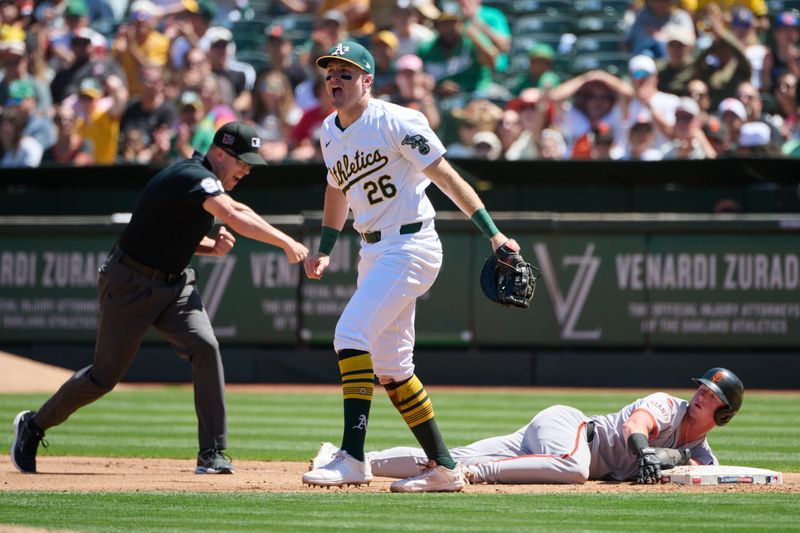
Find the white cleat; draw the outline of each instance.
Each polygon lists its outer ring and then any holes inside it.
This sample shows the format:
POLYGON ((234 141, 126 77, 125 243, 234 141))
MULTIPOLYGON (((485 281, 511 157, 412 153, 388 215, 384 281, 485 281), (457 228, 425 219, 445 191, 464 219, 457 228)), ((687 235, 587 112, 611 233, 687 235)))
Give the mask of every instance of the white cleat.
POLYGON ((305 473, 302 478, 302 482, 308 485, 329 487, 333 486, 356 485, 369 484, 373 478, 370 466, 368 462, 359 461, 351 456, 344 450, 339 450, 334 455, 331 461, 323 466, 305 473))
POLYGON ((314 458, 310 462, 309 471, 317 469, 328 464, 333 460, 335 455, 339 450, 336 446, 329 442, 321 442, 319 450, 314 458))
POLYGON ((455 468, 451 470, 430 461, 427 467, 418 474, 411 477, 393 482, 390 487, 390 492, 409 492, 413 493, 426 492, 461 492, 468 482, 464 473, 464 468, 461 463, 457 463, 455 468))

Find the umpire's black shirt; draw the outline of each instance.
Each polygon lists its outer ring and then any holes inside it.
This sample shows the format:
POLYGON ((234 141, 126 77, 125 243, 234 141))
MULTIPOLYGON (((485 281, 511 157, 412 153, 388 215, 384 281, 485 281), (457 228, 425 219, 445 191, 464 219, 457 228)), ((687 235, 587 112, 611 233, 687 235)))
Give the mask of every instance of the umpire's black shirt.
POLYGON ((179 273, 187 267, 202 238, 207 235, 213 226, 214 217, 201 206, 207 198, 224 193, 222 182, 212 173, 209 162, 198 151, 191 158, 173 164, 160 171, 147 184, 140 196, 129 223, 124 230, 119 240, 119 247, 134 259, 144 264, 167 273, 179 273))

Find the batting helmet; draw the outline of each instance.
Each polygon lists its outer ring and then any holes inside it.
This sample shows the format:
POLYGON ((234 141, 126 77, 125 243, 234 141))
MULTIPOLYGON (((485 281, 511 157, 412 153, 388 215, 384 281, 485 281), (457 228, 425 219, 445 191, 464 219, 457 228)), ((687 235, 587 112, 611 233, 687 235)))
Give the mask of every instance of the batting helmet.
POLYGON ((724 402, 725 406, 717 410, 714 416, 716 424, 721 426, 727 424, 738 411, 742 404, 744 391, 742 381, 731 371, 720 367, 716 367, 709 370, 700 378, 692 378, 693 381, 705 385, 711 390, 724 402))

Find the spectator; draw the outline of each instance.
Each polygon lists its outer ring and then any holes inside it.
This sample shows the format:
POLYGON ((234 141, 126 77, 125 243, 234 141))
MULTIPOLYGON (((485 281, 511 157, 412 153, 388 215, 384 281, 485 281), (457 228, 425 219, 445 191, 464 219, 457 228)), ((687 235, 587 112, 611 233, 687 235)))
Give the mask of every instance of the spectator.
POLYGON ((296 87, 299 83, 307 78, 306 72, 297 60, 292 42, 286 38, 284 28, 280 25, 274 25, 266 29, 266 42, 265 49, 268 62, 267 70, 280 70, 289 80, 292 88, 296 87))
POLYGON ((201 83, 199 95, 206 110, 206 115, 202 121, 208 124, 208 128, 213 131, 217 130, 223 125, 229 122, 235 121, 237 117, 235 112, 226 101, 223 100, 221 94, 220 79, 212 74, 205 77, 201 83))
POLYGON ((49 115, 45 112, 36 109, 36 93, 34 84, 31 79, 17 79, 9 83, 8 98, 5 102, 7 109, 17 109, 23 125, 21 132, 22 136, 34 138, 45 150, 55 143, 55 127, 49 115))
POLYGON ((86 166, 94 163, 92 146, 90 142, 83 138, 76 129, 76 116, 74 107, 63 104, 58 107, 54 119, 57 131, 55 144, 43 152, 42 165, 77 166, 86 166))
POLYGON ((127 89, 119 77, 110 74, 103 82, 109 97, 101 100, 105 89, 96 78, 85 78, 80 85, 78 96, 80 119, 78 125, 78 132, 93 144, 93 158, 97 164, 110 165, 117 160, 120 120, 128 99, 127 89))
POLYGON ((70 40, 70 49, 74 59, 70 65, 57 71, 50 85, 54 103, 59 104, 68 96, 78 92, 78 88, 83 79, 90 77, 101 79, 108 75, 112 75, 126 81, 125 74, 116 62, 102 55, 102 51, 92 40, 94 32, 88 28, 79 28, 72 36, 70 40))
MULTIPOLYGON (((549 93, 549 99, 556 108, 557 126, 564 136, 571 158, 586 158, 590 156, 589 134, 602 122, 606 123, 612 131, 619 132, 622 128, 622 109, 627 108, 629 100, 633 95, 633 90, 630 85, 609 73, 601 70, 593 70, 563 82, 549 93)), ((626 140, 621 137, 621 143, 626 140)))
POLYGON ((665 57, 667 44, 665 29, 668 25, 680 27, 685 31, 694 32, 694 23, 690 14, 682 9, 678 8, 674 0, 645 0, 643 8, 636 13, 633 23, 626 37, 626 44, 633 55, 643 54, 658 59, 665 57))
POLYGON ((618 158, 611 153, 615 143, 615 132, 608 123, 600 122, 591 131, 588 136, 588 141, 590 148, 589 159, 594 160, 606 161, 618 158))
POLYGON ((0 52, 3 67, 0 71, 0 107, 9 97, 9 84, 15 80, 23 80, 32 83, 35 91, 36 108, 39 113, 48 113, 52 108, 52 99, 49 86, 43 81, 32 75, 29 69, 30 60, 25 43, 21 41, 11 41, 3 43, 0 52))
POLYGON ((27 118, 19 106, 13 106, 3 109, 0 118, 0 143, 3 153, 0 163, 0 167, 4 168, 15 167, 38 167, 42 159, 43 149, 40 143, 30 136, 24 135, 23 131, 27 118))
MULTIPOLYGON (((658 147, 667 142, 674 122, 675 112, 679 102, 678 96, 658 91, 658 77, 656 65, 653 59, 647 56, 642 55, 631 58, 628 65, 628 72, 631 77, 634 95, 627 109, 628 120, 636 118, 642 111, 646 111, 651 117, 656 128, 653 148, 658 147)), ((627 130, 624 136, 627 137, 627 130)))
POLYGON ((488 131, 479 131, 473 136, 472 143, 472 158, 494 161, 498 160, 502 155, 502 143, 495 133, 488 131))
POLYGON ((444 3, 436 24, 437 35, 435 39, 421 47, 419 55, 423 62, 426 71, 436 79, 438 97, 445 98, 457 96, 468 99, 473 95, 479 96, 487 91, 492 83, 491 74, 497 58, 497 49, 486 47, 475 26, 464 28, 464 17, 458 4, 444 3))
POLYGON ((398 38, 399 42, 397 52, 398 57, 411 54, 416 56, 422 44, 435 39, 435 33, 423 23, 425 19, 432 21, 438 20, 440 12, 432 0, 396 0, 396 8, 394 0, 387 0, 394 6, 391 24, 391 29, 398 38))
POLYGON ((204 39, 208 44, 206 51, 213 74, 218 78, 223 78, 229 81, 234 96, 230 106, 240 115, 250 110, 252 103, 252 92, 255 82, 256 74, 252 65, 235 60, 236 45, 233 41, 233 35, 229 29, 217 26, 209 28, 204 39))
POLYGON ((711 111, 711 101, 708 87, 705 82, 699 79, 691 79, 687 86, 687 92, 688 96, 697 102, 700 109, 700 120, 702 124, 706 123, 711 111))
POLYGON ((756 30, 760 30, 765 29, 769 26, 767 17, 768 15, 768 7, 765 0, 696 0, 695 14, 701 25, 705 23, 704 17, 708 16, 709 10, 713 9, 718 10, 722 10, 726 16, 731 14, 734 9, 738 7, 742 7, 746 9, 755 17, 753 21, 756 30))
POLYGON ((207 32, 216 13, 216 8, 210 0, 180 0, 184 9, 180 11, 174 21, 165 25, 164 33, 171 42, 170 51, 170 60, 173 68, 179 69, 184 67, 190 48, 203 48, 202 40, 207 32))
POLYGON ((800 137, 800 132, 798 126, 797 76, 790 73, 785 73, 778 79, 778 83, 774 94, 777 114, 784 120, 781 129, 782 133, 785 138, 800 137))
POLYGON ((49 49, 54 69, 59 70, 71 66, 78 58, 75 51, 73 41, 78 34, 89 41, 93 47, 107 47, 106 38, 90 27, 89 10, 85 0, 67 0, 63 5, 63 27, 55 29, 49 37, 49 49))
POLYGON ((178 101, 179 111, 178 119, 173 129, 176 133, 169 156, 170 161, 184 159, 191 156, 195 151, 203 152, 203 149, 208 150, 213 141, 214 130, 202 122, 205 114, 204 104, 197 93, 193 91, 185 91, 180 96, 178 101))
POLYGON ((653 147, 653 142, 655 138, 656 129, 651 116, 648 112, 642 111, 636 118, 630 128, 628 134, 628 140, 624 153, 620 159, 625 160, 658 161, 662 159, 663 155, 661 150, 653 147))
POLYGON ((284 159, 288 154, 288 144, 287 140, 292 130, 302 117, 302 111, 295 103, 292 89, 286 76, 279 70, 271 70, 261 74, 257 80, 255 92, 252 119, 261 141, 260 155, 267 161, 278 161, 284 159))
POLYGON ((474 31, 487 49, 496 51, 494 64, 490 66, 494 72, 505 73, 508 69, 509 63, 508 54, 511 49, 511 33, 506 15, 495 7, 481 5, 483 0, 458 0, 465 19, 465 28, 467 32, 474 31))
POLYGON ((737 148, 735 152, 737 156, 750 157, 767 157, 776 155, 780 152, 774 145, 771 140, 771 133, 769 127, 764 122, 747 122, 741 125, 738 139, 737 148))
POLYGON ((756 29, 756 25, 753 14, 750 10, 744 7, 737 7, 732 10, 731 15, 731 31, 745 50, 745 55, 749 61, 752 68, 752 74, 751 83, 758 89, 761 87, 764 74, 763 66, 765 57, 769 49, 760 42, 756 29))
POLYGON ((324 82, 321 80, 315 84, 315 94, 319 103, 317 106, 306 111, 292 131, 289 138, 290 157, 295 160, 301 161, 322 160, 321 149, 319 145, 319 130, 324 119, 334 111, 327 91, 324 82))
POLYGON ((504 154, 506 159, 508 159, 507 152, 514 142, 518 140, 523 131, 520 117, 518 112, 508 107, 503 113, 502 117, 498 124, 496 133, 501 142, 502 153, 504 154))
POLYGON ((472 148, 474 137, 478 131, 478 123, 477 119, 466 114, 455 116, 457 132, 457 141, 448 144, 446 147, 448 158, 471 158, 473 154, 472 148))
MULTIPOLYGON (((371 4, 371 0, 321 0, 316 11, 318 16, 325 18, 332 11, 341 14, 343 29, 346 33, 351 35, 356 38, 364 38, 372 34, 376 28, 371 18, 370 8, 371 4)), ((336 40, 332 44, 340 41, 336 40)))
POLYGON ((130 128, 121 134, 118 162, 126 164, 139 164, 144 165, 149 164, 151 157, 151 153, 148 141, 150 137, 148 133, 138 128, 130 128))
POLYGON ((539 154, 538 159, 545 160, 564 160, 567 156, 567 149, 565 141, 563 137, 559 131, 551 128, 546 128, 542 130, 541 137, 539 144, 539 154))
POLYGON ((417 55, 408 54, 398 58, 395 64, 396 71, 395 78, 396 92, 390 96, 392 102, 421 112, 428 120, 431 129, 437 130, 441 123, 441 117, 433 93, 435 86, 435 82, 429 74, 423 72, 423 62, 417 55))
POLYGON ((720 119, 727 129, 729 136, 729 142, 731 146, 735 146, 738 141, 739 133, 742 124, 747 121, 747 114, 746 109, 743 103, 735 98, 725 98, 719 105, 717 112, 720 119))
POLYGON ((717 117, 712 115, 708 117, 707 121, 703 127, 703 132, 717 155, 717 158, 729 156, 734 147, 731 137, 725 124, 717 117))
POLYGON ((530 87, 523 90, 518 97, 511 100, 507 106, 507 112, 515 113, 519 121, 520 132, 516 139, 504 150, 506 160, 525 160, 536 159, 539 155, 540 132, 544 126, 541 115, 546 113, 546 104, 542 103, 542 92, 536 88, 530 87))
POLYGON ((758 90, 749 81, 740 83, 737 89, 737 99, 744 104, 747 114, 747 121, 752 122, 763 122, 769 127, 771 134, 771 142, 773 146, 781 146, 785 140, 782 135, 781 128, 783 121, 780 115, 771 115, 764 112, 762 99, 758 90))
POLYGON ((662 147, 663 159, 712 159, 717 157, 717 153, 703 133, 699 118, 700 114, 699 106, 692 98, 682 97, 677 108, 674 113, 674 126, 672 130, 672 140, 662 147))
POLYGON ((664 31, 667 44, 666 51, 666 57, 657 61, 658 79, 658 91, 684 96, 693 71, 693 62, 692 55, 696 41, 695 32, 682 26, 668 25, 664 31))
POLYGON ((320 105, 316 95, 316 85, 322 78, 323 70, 318 67, 315 62, 317 57, 323 55, 338 42, 343 42, 347 39, 346 22, 341 12, 334 10, 330 10, 316 20, 310 39, 302 46, 299 56, 299 61, 306 71, 306 79, 295 86, 295 100, 304 112, 320 105))
POLYGON ((553 87, 557 86, 560 82, 560 78, 552 69, 555 52, 549 45, 542 43, 538 43, 533 46, 529 52, 529 66, 527 72, 519 76, 516 81, 512 90, 513 94, 518 96, 524 89, 534 87, 540 89, 548 86, 553 87))
POLYGON ((224 77, 218 76, 212 72, 211 65, 205 52, 198 48, 192 48, 187 52, 183 67, 179 70, 177 78, 177 85, 178 93, 189 91, 200 93, 204 82, 211 76, 218 80, 219 96, 220 100, 227 103, 232 103, 234 99, 234 89, 230 81, 224 77))
POLYGON ((761 90, 769 92, 773 90, 778 78, 787 71, 796 75, 800 74, 800 49, 798 49, 798 41, 800 37, 800 21, 795 13, 786 10, 777 16, 773 25, 772 34, 775 44, 768 52, 764 59, 764 76, 762 76, 762 82, 761 90))
POLYGON ((743 48, 732 34, 725 29, 723 18, 718 6, 714 4, 709 4, 707 9, 708 13, 709 30, 713 38, 713 43, 695 58, 692 77, 702 79, 709 88, 712 107, 717 105, 725 98, 734 96, 737 84, 742 81, 749 81, 752 76, 752 68, 743 48))
POLYGON ((123 134, 130 129, 135 129, 145 134, 144 142, 149 145, 155 141, 151 133, 165 126, 171 126, 177 118, 177 110, 173 102, 165 98, 165 84, 162 77, 162 69, 156 66, 146 66, 142 69, 140 82, 142 90, 140 95, 131 99, 127 105, 120 120, 120 130, 123 134))
POLYGON ((169 39, 155 28, 158 21, 158 8, 149 0, 135 0, 130 7, 130 23, 119 25, 112 47, 113 56, 122 68, 128 81, 128 87, 131 97, 137 97, 142 92, 142 73, 144 67, 151 66, 162 68, 168 64, 169 39))
POLYGON ((387 97, 396 91, 395 82, 395 69, 394 64, 396 57, 396 52, 399 42, 395 34, 387 30, 378 31, 372 38, 371 43, 371 50, 375 62, 372 89, 372 95, 378 97, 387 97))

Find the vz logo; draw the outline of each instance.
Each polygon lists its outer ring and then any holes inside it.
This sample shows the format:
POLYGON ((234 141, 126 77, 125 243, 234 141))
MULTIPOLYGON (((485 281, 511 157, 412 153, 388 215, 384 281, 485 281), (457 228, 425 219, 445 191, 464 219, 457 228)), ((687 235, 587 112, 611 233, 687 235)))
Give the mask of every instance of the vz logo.
POLYGON ((407 135, 402 142, 403 145, 409 145, 413 149, 418 149, 421 155, 427 155, 430 151, 430 147, 428 144, 428 139, 421 135, 419 134, 413 136, 407 135))
POLYGON ((593 340, 601 338, 602 330, 598 328, 591 330, 576 330, 576 324, 581 314, 599 267, 601 260, 593 255, 595 244, 591 242, 587 244, 583 256, 565 256, 562 261, 562 267, 578 266, 566 297, 560 291, 556 270, 552 265, 547 247, 544 243, 537 243, 534 247, 537 258, 543 272, 543 276, 548 292, 552 299, 557 320, 562 327, 561 335, 562 339, 579 340, 593 340))
POLYGON ((366 415, 362 414, 360 414, 358 419, 358 423, 354 426, 353 425, 352 429, 359 429, 365 431, 366 431, 367 427, 367 419, 366 415))

